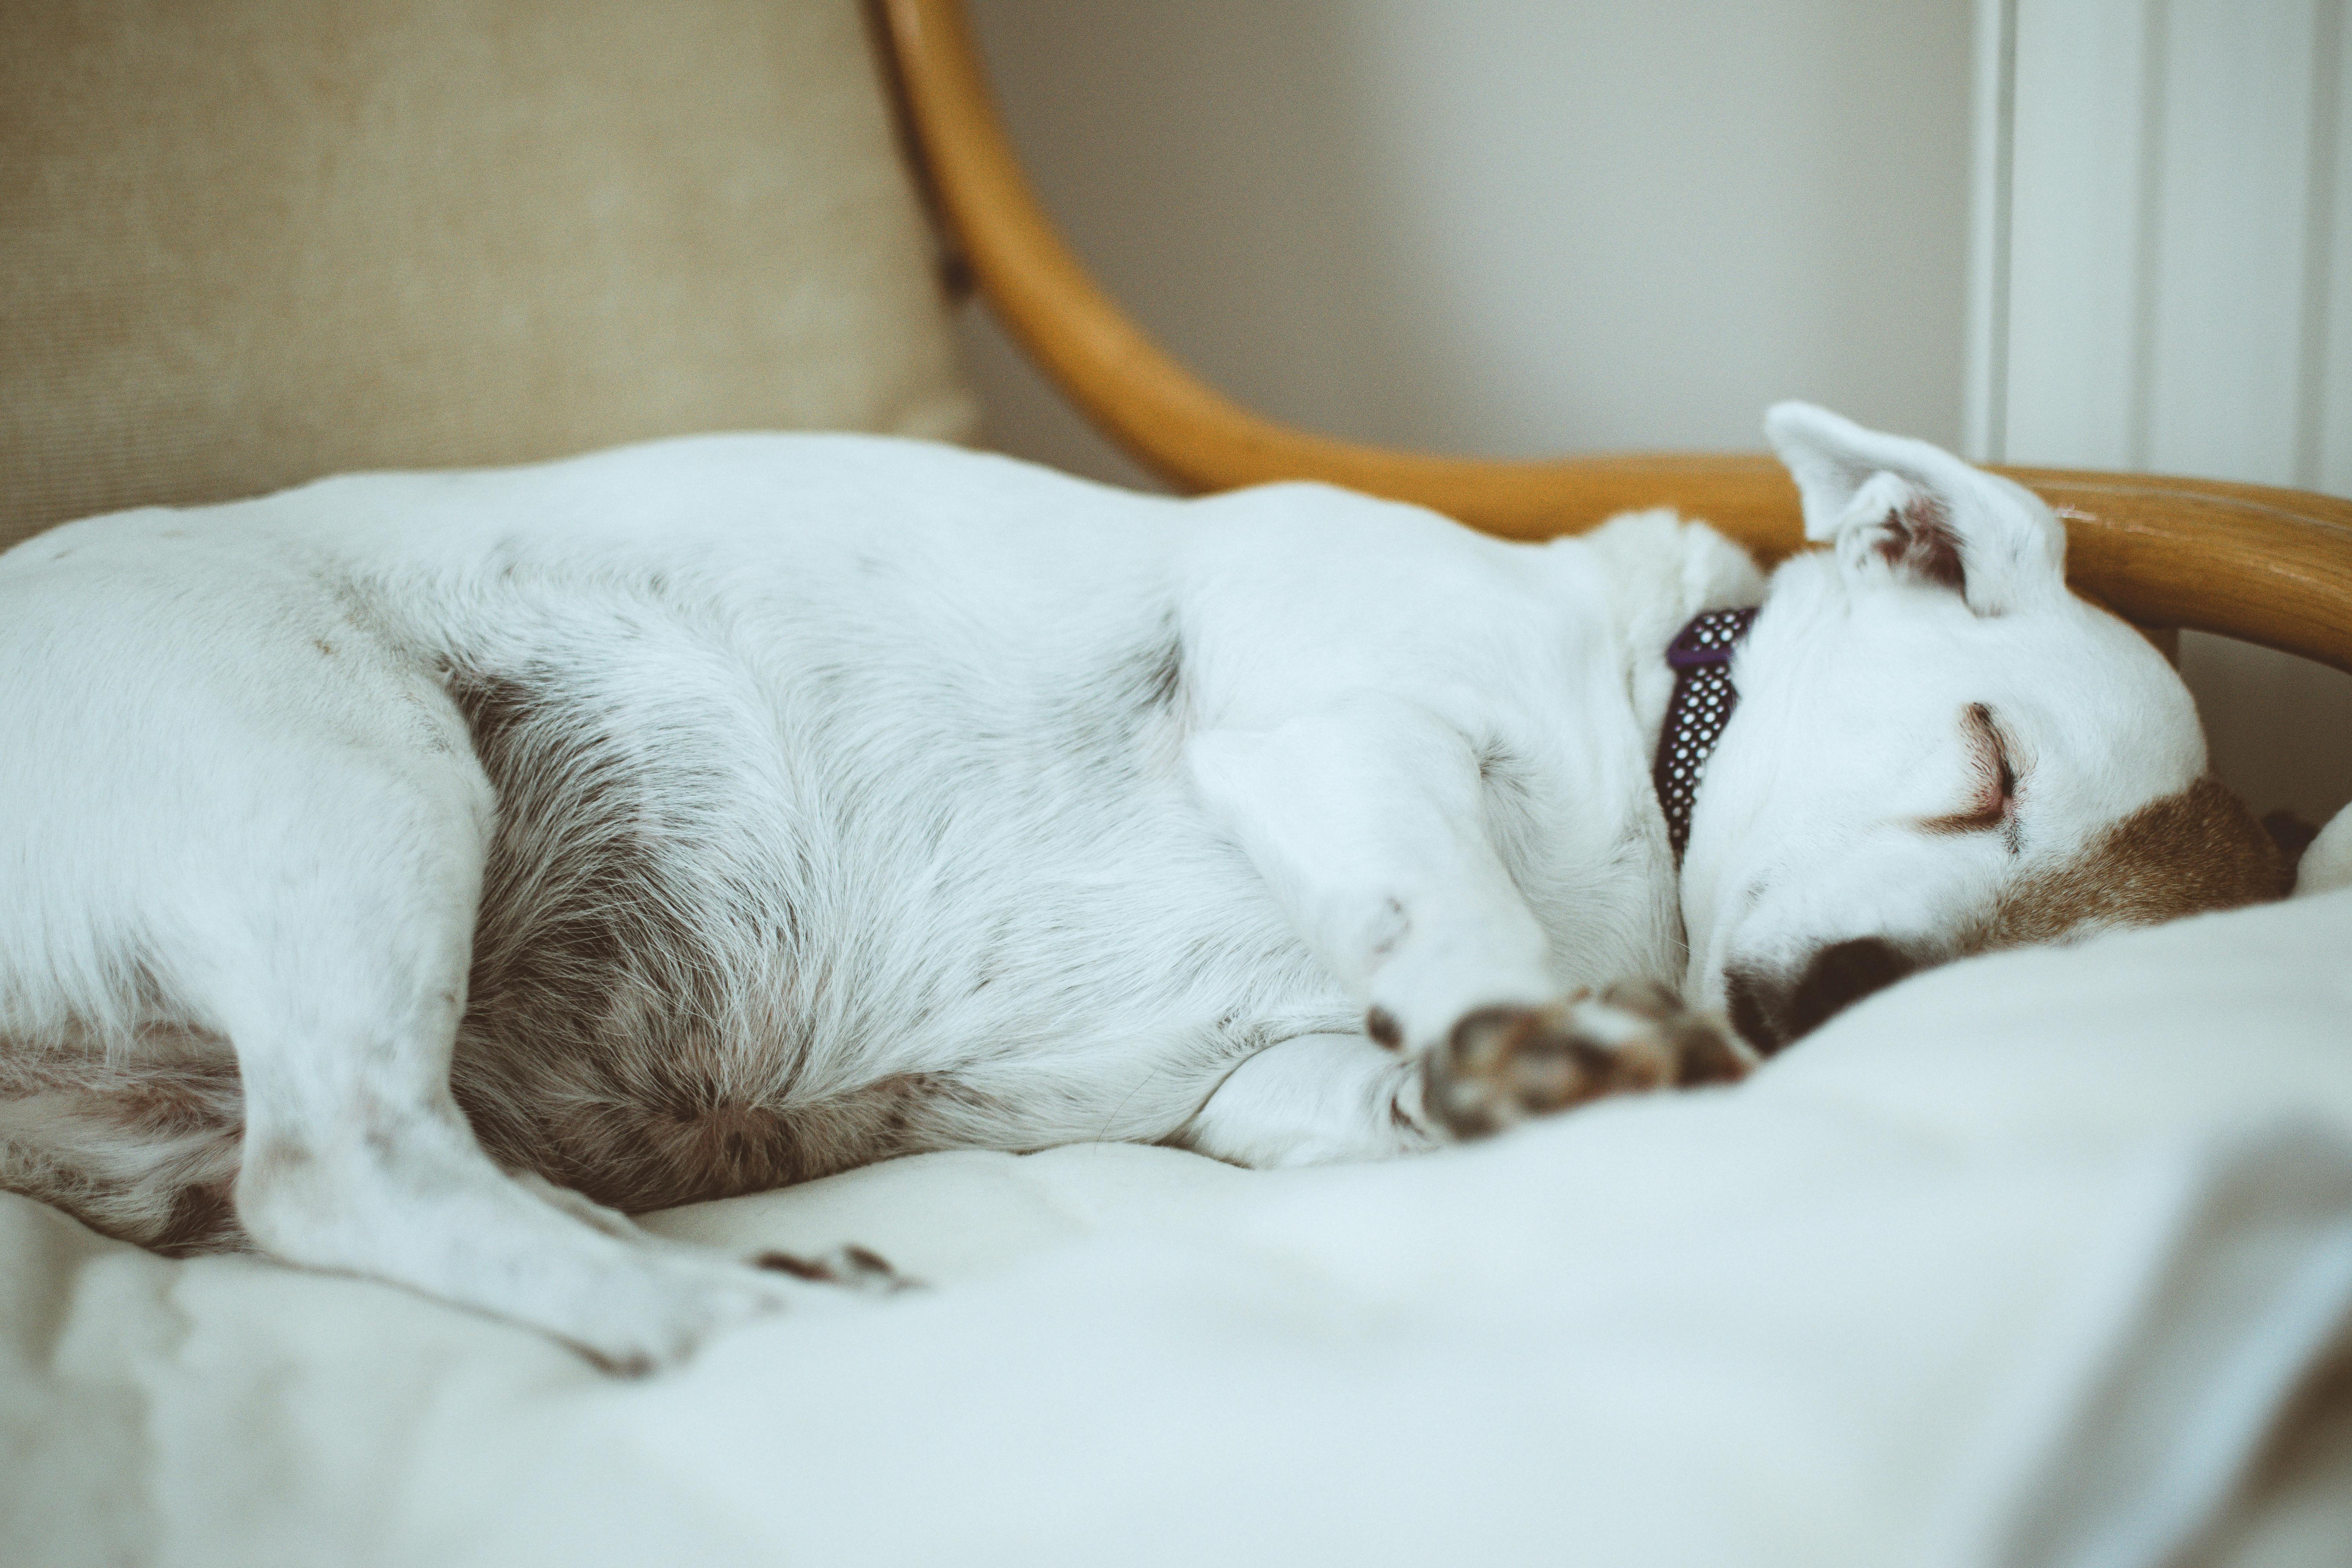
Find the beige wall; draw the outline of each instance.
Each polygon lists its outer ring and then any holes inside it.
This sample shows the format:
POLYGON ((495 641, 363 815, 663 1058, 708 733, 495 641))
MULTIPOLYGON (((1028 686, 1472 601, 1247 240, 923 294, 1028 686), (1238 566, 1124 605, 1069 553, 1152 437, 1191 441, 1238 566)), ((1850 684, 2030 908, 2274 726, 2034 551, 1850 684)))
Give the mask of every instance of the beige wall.
MULTIPOLYGON (((1959 437, 1970 28, 1969 0, 972 0, 984 47, 1017 142, 1050 206, 1115 292, 1178 353, 1226 389, 1273 413, 1354 437, 1512 455, 1610 447, 1756 447, 1762 407, 1780 396, 1813 397, 1863 419, 1951 443, 1959 437)), ((1127 472, 1052 402, 984 322, 969 333, 993 439, 1011 449, 1105 476, 1127 472)))

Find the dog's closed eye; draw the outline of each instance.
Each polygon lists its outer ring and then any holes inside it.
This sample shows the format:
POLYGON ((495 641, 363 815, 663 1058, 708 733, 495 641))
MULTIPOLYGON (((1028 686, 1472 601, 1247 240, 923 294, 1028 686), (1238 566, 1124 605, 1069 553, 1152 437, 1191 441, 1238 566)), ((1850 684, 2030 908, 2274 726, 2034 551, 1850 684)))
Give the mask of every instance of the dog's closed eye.
POLYGON ((2014 806, 2018 781, 2005 742, 1989 707, 1979 702, 1963 710, 1962 722, 1970 759, 1970 800, 1960 811, 1927 820, 1922 826, 1928 831, 1941 833, 2004 831, 2012 853, 2017 847, 2017 828, 2014 806))

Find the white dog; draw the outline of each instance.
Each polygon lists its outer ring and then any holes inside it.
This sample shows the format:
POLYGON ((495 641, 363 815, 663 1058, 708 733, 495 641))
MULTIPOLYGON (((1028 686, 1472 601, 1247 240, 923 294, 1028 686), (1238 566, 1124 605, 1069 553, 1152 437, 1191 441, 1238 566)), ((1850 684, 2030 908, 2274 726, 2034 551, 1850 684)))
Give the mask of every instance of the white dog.
MULTIPOLYGON (((747 435, 671 441, 515 471, 349 477, 233 506, 134 511, 50 531, 0 558, 0 1179, 116 1234, 179 1252, 247 1244, 290 1263, 376 1276, 547 1330, 617 1367, 657 1364, 731 1320, 892 1278, 870 1254, 747 1263, 645 1236, 621 1213, 745 1192, 915 1150, 1160 1140, 1251 1165, 1369 1158, 1413 1150, 1624 1088, 1736 1079, 1753 1058, 1712 1016, 1768 1052, 1905 970, 1979 950, 2250 900, 2283 890, 2268 840, 2213 783, 2187 691, 2147 641, 2065 589, 2061 525, 2033 495, 1934 449, 1789 404, 1767 426, 1801 486, 1813 552, 1763 582, 1744 553, 1702 525, 1649 513, 1541 546, 1496 542, 1422 510, 1305 484, 1186 502, 1118 492, 997 458, 880 437, 747 435), (1738 712, 1706 755, 1730 694, 1721 663, 1696 665, 1652 779, 1675 680, 1667 647, 1703 611, 1761 605, 1730 668, 1738 712)), ((1741 616, 1701 622, 1676 661, 1728 653, 1741 616)))

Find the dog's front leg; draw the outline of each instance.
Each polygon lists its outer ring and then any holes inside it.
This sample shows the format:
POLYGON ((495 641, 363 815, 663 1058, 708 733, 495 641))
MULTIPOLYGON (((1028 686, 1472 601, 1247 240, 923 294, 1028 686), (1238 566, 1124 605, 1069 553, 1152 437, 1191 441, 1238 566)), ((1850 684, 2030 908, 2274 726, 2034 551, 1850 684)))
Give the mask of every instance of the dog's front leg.
POLYGON ((1566 994, 1547 963, 1547 939, 1492 839, 1478 757, 1465 735, 1427 710, 1399 699, 1366 694, 1265 731, 1208 730, 1192 741, 1187 762, 1204 801, 1244 849, 1312 951, 1366 1003, 1365 1036, 1391 1053, 1382 1059, 1337 1051, 1328 1036, 1275 1047, 1237 1070, 1185 1131, 1196 1147, 1253 1163, 1383 1153, 1438 1138, 1490 1132, 1522 1118, 1616 1092, 1738 1078, 1747 1066, 1739 1047, 1656 986, 1566 994), (1321 1068, 1346 1084, 1318 1099, 1305 1078, 1321 1068), (1318 1115, 1353 1122, 1352 1131, 1310 1131, 1318 1115))
POLYGON ((1366 1161, 1426 1150, 1445 1139, 1423 1110, 1423 1066, 1360 1035, 1315 1034, 1279 1042, 1244 1059, 1170 1142, 1238 1164, 1265 1168, 1366 1161))
POLYGON ((1461 1017, 1484 1005, 1549 1003, 1558 991, 1547 966, 1547 938, 1490 839, 1477 759, 1464 735, 1427 710, 1402 700, 1368 693, 1266 731, 1205 731, 1191 742, 1187 760, 1202 797, 1250 858, 1300 934, 1333 974, 1367 1001, 1366 1031, 1375 1039, 1416 1056, 1440 1044, 1461 1017))

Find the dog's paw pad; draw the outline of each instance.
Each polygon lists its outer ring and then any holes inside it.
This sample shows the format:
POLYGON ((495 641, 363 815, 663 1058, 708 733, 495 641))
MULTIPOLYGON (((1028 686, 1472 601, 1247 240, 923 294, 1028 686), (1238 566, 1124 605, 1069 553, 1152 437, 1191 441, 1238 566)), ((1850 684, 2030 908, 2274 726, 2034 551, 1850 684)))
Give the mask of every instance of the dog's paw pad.
POLYGON ((1598 998, 1600 1006, 1635 1016, 1647 1024, 1636 1036, 1643 1048, 1660 1058, 1664 1083, 1677 1088, 1735 1082, 1744 1079, 1758 1062, 1755 1054, 1715 1016, 1690 1009, 1675 993, 1653 982, 1630 982, 1607 986, 1598 998))
POLYGON ((1474 1137, 1498 1131, 1521 1121, 1615 1094, 1735 1080, 1746 1075, 1750 1059, 1718 1025, 1684 1006, 1675 994, 1654 984, 1636 984, 1612 987, 1597 999, 1582 993, 1564 1003, 1544 1007, 1506 1006, 1481 1008, 1463 1017, 1425 1066, 1424 1102, 1430 1113, 1459 1137, 1474 1137))
POLYGON ((1458 1021, 1443 1047, 1429 1058, 1424 1100, 1427 1110, 1458 1136, 1472 1137, 1497 1131, 1528 1116, 1576 1104, 1607 1092, 1617 1070, 1610 1047, 1571 1027, 1567 1009, 1496 1006, 1476 1009, 1458 1021))
POLYGON ((881 1256, 861 1246, 848 1245, 814 1258, 774 1249, 761 1253, 751 1261, 760 1268, 781 1272, 805 1281, 835 1285, 848 1289, 871 1293, 885 1293, 919 1288, 920 1282, 901 1275, 881 1256))

